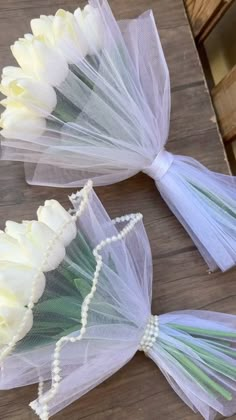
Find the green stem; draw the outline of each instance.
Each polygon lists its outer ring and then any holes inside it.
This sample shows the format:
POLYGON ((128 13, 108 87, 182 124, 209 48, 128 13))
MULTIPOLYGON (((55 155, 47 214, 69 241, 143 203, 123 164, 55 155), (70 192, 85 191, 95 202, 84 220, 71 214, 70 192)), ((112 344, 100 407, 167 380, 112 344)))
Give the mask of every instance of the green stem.
POLYGON ((196 190, 210 201, 214 203, 215 205, 219 207, 231 216, 235 218, 236 218, 236 211, 230 206, 229 206, 223 201, 212 193, 201 188, 202 187, 197 186, 190 182, 190 185, 196 190))
POLYGON ((216 356, 201 347, 187 341, 188 340, 181 339, 181 343, 182 342, 192 349, 197 352, 197 353, 202 359, 206 361, 208 365, 212 367, 217 371, 231 377, 235 380, 236 374, 236 367, 222 360, 222 358, 216 356))
POLYGON ((214 390, 227 400, 230 401, 232 400, 232 394, 220 385, 214 381, 199 368, 189 359, 176 349, 175 349, 164 343, 163 344, 164 348, 180 363, 182 368, 194 379, 195 379, 197 383, 205 389, 206 389, 206 385, 209 393, 210 389, 214 390))
POLYGON ((81 111, 80 109, 79 109, 67 98, 57 89, 56 90, 57 99, 57 103, 56 107, 52 113, 52 115, 53 115, 63 121, 64 123, 71 122, 75 121, 81 111))
POLYGON ((215 337, 232 338, 236 340, 236 333, 223 331, 215 330, 204 329, 195 327, 191 327, 173 323, 168 323, 167 325, 172 328, 190 333, 190 334, 208 336, 215 337))
POLYGON ((213 348, 227 355, 229 355, 233 357, 236 361, 236 348, 232 348, 232 343, 230 342, 221 341, 219 342, 212 340, 202 339, 204 343, 206 343, 210 345, 213 348))

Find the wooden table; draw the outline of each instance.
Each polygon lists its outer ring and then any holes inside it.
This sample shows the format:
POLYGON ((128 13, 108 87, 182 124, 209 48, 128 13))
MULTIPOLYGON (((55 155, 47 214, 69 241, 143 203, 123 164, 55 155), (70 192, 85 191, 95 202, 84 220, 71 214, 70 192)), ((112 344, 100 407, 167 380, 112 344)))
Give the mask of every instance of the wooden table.
MULTIPOLYGON (((236 313, 236 296, 235 270, 225 273, 207 274, 207 267, 187 234, 159 196, 153 181, 143 173, 128 180, 112 186, 97 189, 98 194, 112 217, 130 212, 141 211, 144 215, 144 222, 150 239, 153 255, 154 273, 153 296, 153 313, 157 314, 180 309, 206 309, 236 313)), ((168 148, 172 152, 194 156, 211 169, 221 172, 227 173, 228 169, 221 141, 218 133, 214 114, 184 8, 181 0, 110 0, 111 6, 117 18, 132 18, 149 8, 153 9, 168 64, 170 69, 172 92, 172 108, 171 127, 168 148)), ((111 378, 57 415, 54 419, 87 420, 189 420, 202 418, 189 409, 172 390, 156 366, 142 354, 138 353, 131 362, 111 378)), ((0 228, 4 228, 4 219, 20 220, 34 218, 37 207, 47 198, 55 198, 68 205, 67 196, 72 190, 36 187, 28 186, 24 180, 23 164, 19 163, 0 162, 0 228)), ((51 14, 61 7, 73 10, 79 5, 76 0, 9 0, 0 4, 0 67, 14 63, 8 47, 16 38, 29 31, 29 20, 41 14, 51 14)), ((36 418, 28 407, 28 403, 35 398, 37 387, 33 386, 1 393, 0 400, 0 419, 27 420, 36 418)))

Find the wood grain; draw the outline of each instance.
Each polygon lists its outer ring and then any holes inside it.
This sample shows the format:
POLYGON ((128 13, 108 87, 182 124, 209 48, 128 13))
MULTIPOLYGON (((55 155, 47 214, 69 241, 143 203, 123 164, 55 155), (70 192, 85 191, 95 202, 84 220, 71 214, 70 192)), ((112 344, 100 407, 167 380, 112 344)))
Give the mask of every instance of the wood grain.
POLYGON ((236 64, 229 73, 219 82, 217 86, 214 87, 211 93, 213 102, 217 115, 222 135, 225 142, 232 141, 236 138, 236 64))
MULTIPOLYGON (((158 193, 152 180, 142 173, 128 180, 115 185, 95 189, 112 217, 131 212, 140 211, 144 214, 144 221, 150 240, 153 256, 154 273, 153 290, 153 312, 158 314, 178 309, 201 308, 236 313, 235 298, 236 291, 235 270, 224 274, 219 273, 208 275, 206 265, 187 234, 167 207, 158 193)), ((167 61, 170 68, 172 92, 172 107, 170 137, 168 147, 173 152, 194 156, 211 169, 227 173, 227 166, 220 137, 215 122, 215 117, 192 38, 182 1, 178 0, 111 0, 111 6, 117 18, 132 18, 152 7, 157 22, 167 61)), ((156 366, 142 354, 138 353, 130 363, 105 382, 55 416, 55 420, 173 420, 200 420, 200 416, 193 413, 180 399, 171 388, 156 366)), ((45 199, 54 198, 68 206, 68 197, 72 190, 28 186, 25 182, 22 163, 0 162, 0 228, 4 228, 4 220, 9 219, 17 221, 34 218, 36 209, 45 199)), ((13 63, 9 49, 11 43, 29 29, 29 19, 42 14, 54 13, 60 7, 75 9, 78 5, 77 0, 42 0, 38 2, 30 0, 9 0, 0 4, 0 67, 13 63)), ((0 420, 32 420, 37 419, 28 407, 28 403, 35 398, 37 392, 36 385, 24 388, 0 393, 0 420)))
POLYGON ((193 31, 194 35, 197 39, 197 42, 201 42, 204 40, 234 1, 235 0, 184 0, 186 8, 193 31))

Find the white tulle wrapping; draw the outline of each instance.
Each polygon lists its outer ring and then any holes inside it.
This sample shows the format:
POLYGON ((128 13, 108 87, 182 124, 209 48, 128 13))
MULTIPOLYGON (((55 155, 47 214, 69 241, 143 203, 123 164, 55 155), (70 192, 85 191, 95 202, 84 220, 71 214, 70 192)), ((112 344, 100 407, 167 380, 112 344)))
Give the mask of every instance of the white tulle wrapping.
MULTIPOLYGON (((152 265, 150 247, 141 219, 128 231, 129 222, 135 215, 126 217, 112 222, 93 191, 88 191, 88 186, 71 199, 76 211, 85 205, 84 209, 77 221, 77 229, 93 249, 107 238, 116 238, 113 242, 107 243, 100 251, 103 263, 95 292, 88 308, 88 315, 85 333, 78 342, 64 344, 59 356, 61 372, 61 379, 56 393, 47 403, 48 415, 53 415, 113 374, 131 359, 138 350, 151 313, 152 265), (120 238, 120 232, 126 232, 124 239, 120 238)), ((196 345, 201 349, 210 352, 211 357, 217 356, 219 360, 228 362, 236 379, 236 316, 204 311, 180 311, 159 316, 159 331, 154 345, 147 353, 161 370, 175 391, 193 410, 199 411, 206 420, 212 420, 218 412, 227 417, 236 411, 236 380, 211 368, 208 362, 202 358, 191 346, 196 345), (173 358, 165 348, 165 344, 182 353, 180 355, 189 357, 191 362, 212 378, 231 395, 229 400, 208 392, 198 383, 191 378, 181 364, 173 358), (190 333, 179 330, 186 327, 208 330, 200 333, 190 333), (233 333, 232 339, 227 338, 227 333, 233 333), (231 346, 225 348, 227 339, 231 346), (223 331, 223 336, 219 338, 218 333, 223 331), (230 355, 225 354, 229 349, 230 355)), ((3 361, 0 379, 0 389, 4 390, 39 382, 40 396, 30 405, 43 420, 44 399, 49 393, 55 377, 52 369, 56 342, 51 344, 36 346, 31 349, 16 349, 3 361)), ((47 278, 47 285, 44 293, 51 297, 52 293, 61 296, 57 284, 57 271, 55 271, 55 286, 52 286, 53 274, 47 278)), ((74 260, 70 262, 81 272, 79 259, 84 257, 78 248, 78 253, 74 256, 74 260)), ((92 287, 93 271, 88 260, 88 268, 83 274, 87 279, 92 287)), ((79 337, 79 330, 71 333, 69 337, 79 337)), ((32 335, 32 346, 36 337, 32 335)), ((35 309, 34 316, 40 316, 35 309)), ((49 316, 48 321, 54 323, 49 316)))
MULTIPOLYGON (((225 376, 209 368, 206 362, 189 346, 192 344, 198 345, 201 349, 210 351, 213 356, 221 354, 214 348, 213 343, 214 335, 211 335, 211 339, 203 335, 202 337, 193 337, 187 333, 175 330, 166 324, 171 323, 177 323, 183 326, 190 326, 194 327, 235 333, 236 323, 236 316, 207 311, 188 311, 179 311, 159 316, 160 329, 159 338, 149 352, 148 356, 156 363, 174 390, 183 400, 188 405, 195 411, 200 413, 206 420, 213 420, 219 412, 224 417, 231 416, 236 410, 236 382, 231 380, 225 376), (162 347, 160 340, 165 340, 178 350, 184 355, 188 355, 195 364, 203 369, 203 371, 232 393, 232 400, 226 402, 222 399, 208 393, 200 385, 195 382, 186 373, 183 373, 183 369, 162 347), (188 342, 185 344, 179 340, 183 339, 188 342)), ((223 359, 231 362, 233 367, 236 368, 236 339, 233 339, 234 359, 222 354, 223 359)), ((222 347, 225 342, 222 338, 222 347)))
POLYGON ((235 178, 210 172, 190 158, 174 157, 174 164, 164 178, 160 178, 160 168, 154 173, 148 170, 159 153, 163 154, 163 165, 159 159, 159 167, 165 166, 165 158, 162 150, 168 138, 170 110, 170 84, 168 70, 159 39, 152 12, 148 11, 136 19, 116 22, 106 1, 90 0, 91 5, 98 8, 103 26, 103 47, 101 51, 96 49, 93 44, 88 47, 94 54, 83 59, 65 40, 63 48, 67 50, 70 62, 74 63, 74 69, 70 68, 67 79, 57 88, 57 94, 61 95, 63 104, 74 104, 64 120, 63 114, 47 116, 43 109, 37 111, 47 118, 47 129, 41 137, 32 140, 19 136, 18 140, 3 139, 1 147, 2 151, 2 159, 21 160, 25 162, 26 179, 30 184, 75 187, 82 186, 87 179, 92 178, 95 185, 107 185, 123 180, 141 171, 148 173, 155 179, 162 196, 189 233, 212 271, 218 267, 225 271, 236 264, 236 209, 235 178), (202 198, 202 195, 191 187, 191 183, 196 183, 208 193, 213 193, 228 206, 233 207, 231 217, 222 205, 202 198), (76 72, 83 76, 78 79, 76 72))
POLYGON ((156 184, 162 196, 170 208, 191 236, 212 272, 219 267, 223 272, 236 264, 236 209, 235 205, 236 201, 236 178, 212 172, 195 160, 184 156, 174 156, 174 160, 169 169, 160 180, 156 180, 156 184), (222 203, 222 207, 214 203, 209 199, 214 195, 222 203))
MULTIPOLYGON (((95 295, 89 307, 87 328, 82 340, 77 343, 69 343, 64 346, 60 355, 62 371, 62 380, 57 394, 49 403, 49 412, 50 416, 59 411, 111 375, 130 360, 136 352, 150 313, 152 270, 151 255, 148 240, 142 223, 140 221, 134 230, 127 235, 126 239, 107 246, 102 253, 103 267, 95 295), (115 268, 111 268, 110 260, 115 268)), ((44 393, 50 388, 52 361, 55 344, 30 350, 18 352, 16 347, 16 351, 4 361, 0 382, 0 389, 9 389, 37 382, 41 378, 44 382, 44 393)), ((86 209, 78 220, 78 230, 87 238, 90 245, 94 247, 108 237, 116 236, 128 223, 113 224, 93 191, 91 191, 86 209)), ((75 207, 76 211, 83 200, 83 195, 76 199, 75 207)), ((90 272, 88 270, 88 280, 92 280, 90 272)), ((77 336, 79 331, 71 334, 71 336, 77 336)), ((40 402, 36 410, 40 413, 40 402)))

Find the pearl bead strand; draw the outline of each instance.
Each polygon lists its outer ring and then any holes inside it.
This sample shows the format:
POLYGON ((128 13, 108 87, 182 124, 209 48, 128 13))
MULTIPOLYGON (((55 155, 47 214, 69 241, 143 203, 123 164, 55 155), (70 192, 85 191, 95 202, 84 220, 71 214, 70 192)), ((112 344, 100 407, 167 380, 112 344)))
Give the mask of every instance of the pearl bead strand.
POLYGON ((158 337, 159 331, 159 321, 158 316, 154 315, 156 316, 151 315, 147 324, 139 346, 139 350, 145 352, 143 353, 148 353, 151 349, 153 346, 155 342, 158 337))
MULTIPOLYGON (((80 341, 83 337, 86 331, 88 316, 89 306, 95 294, 100 274, 103 264, 102 256, 100 255, 100 251, 108 245, 112 243, 123 239, 132 231, 135 226, 143 217, 141 213, 137 213, 120 217, 113 220, 113 223, 127 222, 127 224, 118 234, 103 240, 94 248, 93 253, 96 262, 96 266, 90 292, 84 299, 81 310, 81 316, 82 326, 79 335, 76 337, 63 336, 56 344, 53 358, 52 369, 52 385, 50 390, 43 396, 39 400, 32 403, 29 405, 38 413, 40 413, 40 420, 48 420, 49 416, 48 409, 48 404, 57 392, 61 380, 60 371, 60 352, 64 343, 69 342, 74 343, 80 341), (41 409, 38 408, 40 404, 41 409)), ((72 197, 73 200, 78 197, 78 193, 72 197)))

